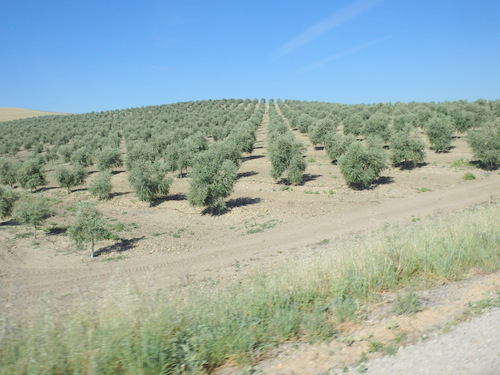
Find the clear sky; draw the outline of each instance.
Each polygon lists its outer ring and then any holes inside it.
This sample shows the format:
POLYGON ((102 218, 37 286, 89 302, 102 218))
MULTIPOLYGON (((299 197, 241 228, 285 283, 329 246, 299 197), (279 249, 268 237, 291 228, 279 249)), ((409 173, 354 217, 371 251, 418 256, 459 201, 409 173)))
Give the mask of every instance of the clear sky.
POLYGON ((0 0, 0 106, 77 113, 154 105, 196 100, 231 98, 274 98, 345 103, 359 103, 496 99, 500 99, 500 0, 332 0, 316 1, 160 0, 156 1, 80 0, 0 0))

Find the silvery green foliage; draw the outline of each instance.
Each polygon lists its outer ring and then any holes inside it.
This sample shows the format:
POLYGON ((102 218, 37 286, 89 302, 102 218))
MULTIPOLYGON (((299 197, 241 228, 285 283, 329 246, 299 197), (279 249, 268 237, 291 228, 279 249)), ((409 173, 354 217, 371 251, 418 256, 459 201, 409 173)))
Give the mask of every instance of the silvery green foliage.
POLYGON ((324 143, 325 151, 333 162, 337 162, 340 157, 344 154, 348 146, 356 141, 355 137, 351 134, 347 135, 337 134, 333 133, 329 133, 325 136, 324 143))
POLYGON ((494 122, 493 121, 487 123, 484 127, 469 132, 467 138, 468 143, 472 150, 475 158, 479 159, 487 168, 494 168, 500 166, 500 124, 498 121, 494 122))
POLYGON ((78 247, 82 247, 85 243, 91 243, 91 257, 94 258, 94 252, 95 242, 109 237, 109 232, 107 229, 106 221, 103 215, 97 208, 95 202, 89 201, 79 202, 75 220, 70 226, 68 230, 69 235, 72 240, 78 247))
POLYGON ((435 116, 430 119, 427 123, 425 127, 426 133, 433 149, 437 152, 441 152, 449 150, 451 146, 451 140, 454 133, 455 129, 449 116, 435 116))
POLYGON ((46 179, 44 165, 39 159, 29 159, 22 163, 17 172, 16 179, 20 186, 26 189, 35 190, 37 186, 45 185, 46 179))
POLYGON ((425 155, 425 142, 409 131, 400 131, 393 134, 390 145, 391 151, 391 161, 394 166, 401 166, 404 168, 413 168, 416 164, 424 161, 425 155))
POLYGON ((0 218, 4 219, 12 215, 13 208, 15 203, 19 197, 11 187, 0 186, 0 218))
POLYGON ((166 176, 168 170, 166 165, 159 161, 137 161, 129 172, 129 181, 137 197, 142 201, 148 202, 152 204, 153 200, 159 197, 168 195, 171 183, 173 182, 173 178, 166 176))
POLYGON ((112 175, 110 171, 103 171, 98 174, 92 181, 89 187, 89 191, 92 196, 97 198, 101 200, 110 198, 112 188, 111 177, 112 175))
POLYGON ((379 177, 380 173, 385 166, 386 158, 385 153, 381 146, 373 145, 366 146, 358 142, 353 142, 347 149, 344 155, 340 157, 339 162, 340 170, 348 185, 352 187, 363 189, 371 185, 373 181, 379 177))
POLYGON ((237 177, 238 166, 230 159, 224 159, 221 154, 218 155, 220 149, 212 148, 199 154, 198 155, 192 169, 189 173, 190 180, 188 194, 188 199, 191 205, 205 207, 214 212, 222 211, 226 206, 225 200, 233 191, 233 187, 237 177))
POLYGON ((21 224, 34 226, 34 236, 36 240, 37 227, 43 223, 48 216, 52 215, 52 210, 48 199, 39 195, 30 195, 24 197, 15 204, 13 214, 14 219, 21 224))

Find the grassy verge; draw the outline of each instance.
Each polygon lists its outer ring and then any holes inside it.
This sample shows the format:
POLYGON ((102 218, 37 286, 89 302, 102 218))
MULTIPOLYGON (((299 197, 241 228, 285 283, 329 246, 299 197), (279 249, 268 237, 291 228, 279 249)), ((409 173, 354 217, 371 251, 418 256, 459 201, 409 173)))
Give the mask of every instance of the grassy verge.
POLYGON ((218 285, 197 284, 188 290, 173 290, 169 285, 156 292, 132 290, 114 297, 79 305, 64 315, 57 314, 57 306, 41 307, 37 316, 21 324, 0 342, 0 372, 4 374, 125 373, 136 374, 209 372, 226 361, 234 360, 242 364, 249 362, 268 348, 289 340, 302 339, 312 341, 330 340, 335 337, 336 327, 343 320, 353 318, 362 305, 376 298, 377 293, 410 285, 414 287, 434 282, 460 279, 473 268, 487 273, 500 268, 500 205, 493 204, 472 210, 403 227, 386 228, 379 233, 343 243, 329 245, 325 250, 276 270, 265 270, 239 283, 229 281, 218 285))

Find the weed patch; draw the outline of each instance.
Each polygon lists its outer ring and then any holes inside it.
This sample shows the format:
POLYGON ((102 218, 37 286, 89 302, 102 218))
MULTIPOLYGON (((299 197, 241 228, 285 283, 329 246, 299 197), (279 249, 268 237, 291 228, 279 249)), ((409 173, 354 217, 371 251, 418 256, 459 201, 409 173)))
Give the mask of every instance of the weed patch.
POLYGON ((466 180, 472 180, 476 179, 476 177, 473 173, 467 172, 468 173, 464 174, 463 179, 466 180))
POLYGON ((25 232, 23 233, 19 233, 14 236, 14 238, 15 240, 20 239, 28 238, 33 236, 33 233, 31 232, 25 232))
POLYGON ((414 292, 408 292, 402 295, 398 295, 396 305, 393 310, 394 314, 401 315, 405 314, 410 315, 414 315, 418 312, 422 311, 423 309, 422 303, 419 296, 414 292))

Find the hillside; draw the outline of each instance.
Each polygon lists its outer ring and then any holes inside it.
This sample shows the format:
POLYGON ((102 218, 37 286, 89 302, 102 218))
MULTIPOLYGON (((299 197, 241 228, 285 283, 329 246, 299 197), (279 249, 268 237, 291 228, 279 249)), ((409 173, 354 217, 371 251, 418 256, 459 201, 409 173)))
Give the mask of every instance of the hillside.
MULTIPOLYGON (((297 319, 290 334, 277 339, 277 343, 337 339, 332 342, 358 350, 344 361, 351 363, 359 357, 372 338, 351 342, 349 336, 368 320, 369 300, 388 297, 383 293, 407 286, 436 286, 468 276, 491 272, 497 268, 496 254, 484 261, 466 262, 460 274, 444 275, 414 272, 405 280, 396 264, 396 285, 368 286, 365 296, 343 294, 308 300, 308 293, 296 294, 302 287, 336 277, 337 268, 324 263, 318 272, 292 270, 295 263, 309 265, 317 259, 342 260, 354 242, 359 246, 350 251, 370 259, 367 244, 387 241, 398 251, 417 239, 428 242, 415 244, 415 249, 432 249, 429 254, 461 244, 498 249, 497 206, 500 178, 498 170, 482 163, 469 144, 467 130, 490 126, 489 130, 498 132, 499 102, 467 102, 354 105, 246 99, 181 103, 80 115, 33 118, 0 125, 1 178, 20 195, 20 202, 35 196, 50 199, 53 215, 42 224, 35 240, 32 226, 22 225, 6 213, 0 232, 0 313, 6 334, 24 312, 43 317, 38 310, 41 298, 62 313, 87 303, 134 297, 136 291, 161 295, 182 295, 184 288, 222 294, 218 288, 233 282, 241 283, 272 271, 289 284, 282 290, 291 296, 282 306, 300 309, 289 320, 297 319), (95 258, 91 259, 89 246, 79 250, 70 239, 70 227, 76 218, 80 201, 95 199, 114 235, 96 244, 95 258), (351 142, 350 149, 374 150, 384 158, 384 168, 370 181, 362 185, 348 183, 331 147, 338 140, 351 142), (413 139, 423 153, 395 158, 395 133, 413 139), (428 138, 429 129, 440 119, 448 131, 446 150, 437 150, 428 138), (62 169, 71 170, 84 170, 86 181, 64 187, 58 177, 62 169), (340 304, 351 311, 351 322, 335 321, 336 326, 322 334, 324 325, 336 319, 337 310, 321 307, 340 304), (144 193, 134 182, 155 174, 167 188, 144 193), (91 188, 100 175, 108 177, 112 187, 101 201, 94 198, 91 188), (206 197, 213 180, 229 181, 222 196, 206 197), (492 206, 489 216, 476 216, 461 224, 469 208, 492 206), (26 174, 40 169, 45 178, 31 185, 22 179, 24 165, 26 174), (285 160, 290 155, 275 156, 285 149, 295 154, 289 164, 279 171, 275 160, 285 160), (448 234, 439 225, 443 217, 459 228, 448 234), (416 236, 399 238, 416 230, 416 236)), ((255 363, 267 346, 258 342, 235 351, 242 354, 221 354, 221 359, 197 359, 199 332, 189 331, 193 353, 179 349, 179 358, 195 358, 190 366, 230 366, 232 360, 255 363)), ((480 299, 483 287, 478 295, 464 296, 463 305, 453 307, 439 322, 443 324, 464 309, 468 301, 480 299)), ((405 327, 406 335, 415 337, 422 331, 405 327)), ((285 366, 283 357, 267 372, 285 366)), ((119 320, 133 318, 125 307, 119 320)), ((171 342, 173 348, 186 348, 187 344, 171 342)), ((238 303, 229 302, 225 305, 230 312, 238 303)), ((253 317, 248 322, 251 335, 254 329, 253 317)), ((298 368, 293 353, 290 368, 298 368)), ((232 321, 247 322, 245 314, 232 321)), ((368 337, 371 328, 367 327, 361 337, 368 337)), ((488 290, 495 291, 495 281, 491 281, 488 290)), ((248 294, 236 291, 234 299, 248 294)), ((99 357, 81 363, 98 363, 99 357)), ((331 347, 322 354, 330 357, 331 347)), ((120 357, 120 366, 129 360, 120 357)), ((428 327, 438 321, 428 320, 428 327)))
POLYGON ((51 112, 35 110, 17 108, 7 107, 2 107, 0 110, 0 122, 27 118, 43 116, 63 115, 66 113, 51 112))

